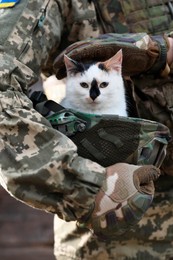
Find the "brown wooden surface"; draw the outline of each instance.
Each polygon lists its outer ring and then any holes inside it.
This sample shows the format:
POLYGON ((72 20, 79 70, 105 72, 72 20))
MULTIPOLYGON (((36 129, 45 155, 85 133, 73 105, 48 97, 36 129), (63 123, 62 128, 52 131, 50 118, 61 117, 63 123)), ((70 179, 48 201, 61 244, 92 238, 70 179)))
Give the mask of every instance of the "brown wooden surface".
POLYGON ((55 260, 53 253, 53 215, 32 208, 18 201, 12 197, 0 186, 0 260, 55 260))

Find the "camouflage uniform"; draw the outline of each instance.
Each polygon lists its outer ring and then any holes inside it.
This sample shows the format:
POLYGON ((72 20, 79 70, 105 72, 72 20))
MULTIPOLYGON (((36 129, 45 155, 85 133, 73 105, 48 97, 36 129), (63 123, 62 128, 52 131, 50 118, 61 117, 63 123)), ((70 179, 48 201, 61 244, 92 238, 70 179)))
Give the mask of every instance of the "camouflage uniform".
MULTIPOLYGON (((55 255, 58 260, 71 259, 79 260, 84 259, 96 259, 101 260, 118 259, 172 259, 173 255, 173 237, 172 233, 173 225, 173 211, 172 207, 173 199, 173 177, 163 175, 156 184, 157 191, 155 197, 152 207, 148 210, 144 217, 139 223, 135 230, 126 234, 121 237, 117 237, 117 241, 107 242, 100 242, 93 237, 92 234, 81 229, 77 231, 75 222, 67 223, 55 217, 55 255)), ((102 1, 98 1, 100 9, 97 9, 100 23, 99 26, 101 33, 112 32, 145 32, 157 34, 171 30, 172 24, 171 14, 166 1, 157 1, 150 3, 150 1, 124 1, 108 0, 102 1)), ((172 78, 159 78, 155 79, 155 76, 149 75, 145 75, 133 79, 135 84, 135 95, 141 117, 159 121, 167 125, 172 129, 172 103, 173 105, 171 86, 172 78)), ((164 164, 163 171, 169 174, 173 174, 172 153, 169 152, 164 164)))
MULTIPOLYGON (((33 109, 31 101, 26 96, 28 86, 37 81, 41 66, 43 72, 51 73, 51 64, 57 49, 61 50, 74 41, 83 39, 90 36, 97 36, 99 32, 127 31, 127 25, 124 18, 123 11, 127 12, 126 17, 131 21, 129 17, 133 6, 132 1, 106 1, 66 0, 22 0, 14 9, 5 9, 0 18, 1 25, 0 50, 0 83, 1 107, 0 134, 1 138, 0 147, 1 182, 12 195, 31 206, 55 213, 62 219, 72 221, 88 212, 101 185, 104 177, 105 169, 97 164, 77 156, 76 147, 70 140, 56 130, 52 129, 48 121, 33 109), (101 4, 97 7, 97 15, 99 26, 96 17, 96 11, 93 2, 101 4), (119 3, 129 3, 128 8, 119 3)), ((173 211, 172 207, 173 201, 173 193, 171 185, 172 177, 167 176, 170 186, 157 184, 161 191, 157 193, 153 205, 147 212, 145 216, 138 224, 138 228, 122 237, 117 237, 117 241, 107 242, 99 242, 90 233, 76 227, 76 222, 65 222, 56 217, 55 222, 55 254, 58 260, 65 259, 145 259, 170 259, 173 255, 172 245, 173 211)), ((136 9, 137 4, 142 8, 141 2, 149 3, 151 1, 133 1, 136 9)))
POLYGON ((40 66, 44 66, 47 60, 49 52, 53 53, 54 47, 59 45, 63 29, 63 24, 62 15, 66 16, 66 13, 68 1, 32 0, 25 0, 16 5, 13 9, 5 9, 1 16, 1 22, 3 25, 7 21, 10 26, 2 27, 0 41, 0 87, 1 107, 0 134, 1 138, 0 147, 0 158, 2 182, 7 189, 19 199, 32 206, 38 207, 50 212, 58 213, 61 218, 68 220, 73 220, 82 216, 89 210, 100 187, 104 178, 105 169, 97 164, 85 159, 78 157, 76 151, 76 146, 66 137, 52 128, 48 121, 33 109, 31 101, 27 98, 26 94, 28 86, 37 80, 40 72, 40 66), (76 192, 77 187, 82 187, 81 191, 76 192), (93 188, 88 189, 88 184, 93 188))

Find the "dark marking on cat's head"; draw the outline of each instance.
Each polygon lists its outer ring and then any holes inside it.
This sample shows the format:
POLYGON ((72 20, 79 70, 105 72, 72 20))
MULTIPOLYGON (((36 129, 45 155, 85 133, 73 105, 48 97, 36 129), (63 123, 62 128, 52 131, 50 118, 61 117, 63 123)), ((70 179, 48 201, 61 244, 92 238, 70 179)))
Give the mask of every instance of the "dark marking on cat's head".
POLYGON ((100 95, 100 91, 98 85, 98 84, 95 78, 94 78, 91 83, 91 86, 89 94, 90 92, 90 96, 93 101, 100 95))
POLYGON ((92 64, 85 64, 81 62, 79 62, 70 58, 66 55, 64 55, 64 60, 67 72, 67 74, 74 75, 78 74, 76 73, 81 73, 81 74, 85 72, 90 66, 92 64))
POLYGON ((87 69, 88 71, 88 68, 92 65, 90 64, 85 64, 81 62, 76 62, 76 67, 74 71, 75 71, 75 74, 80 73, 84 73, 87 69))
POLYGON ((108 71, 106 67, 103 63, 99 63, 98 68, 107 72, 108 71))
POLYGON ((73 72, 75 73, 73 74, 82 73, 83 73, 85 69, 82 63, 78 62, 76 62, 76 64, 74 65, 76 65, 73 72))

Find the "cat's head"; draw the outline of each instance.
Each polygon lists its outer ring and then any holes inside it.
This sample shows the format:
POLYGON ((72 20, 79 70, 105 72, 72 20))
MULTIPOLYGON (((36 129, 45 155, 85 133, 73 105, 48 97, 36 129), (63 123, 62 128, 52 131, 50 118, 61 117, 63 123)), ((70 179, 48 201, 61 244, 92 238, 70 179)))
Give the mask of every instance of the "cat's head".
POLYGON ((123 56, 122 54, 122 50, 119 50, 114 56, 107 60, 103 62, 98 62, 94 64, 85 64, 81 62, 78 62, 72 59, 65 55, 64 56, 64 60, 67 72, 67 92, 68 98, 72 104, 73 107, 77 109, 82 109, 84 112, 83 106, 86 110, 90 107, 94 112, 95 108, 99 109, 99 107, 103 106, 108 103, 113 96, 117 96, 122 84, 122 77, 121 73, 122 69, 122 60, 123 56))

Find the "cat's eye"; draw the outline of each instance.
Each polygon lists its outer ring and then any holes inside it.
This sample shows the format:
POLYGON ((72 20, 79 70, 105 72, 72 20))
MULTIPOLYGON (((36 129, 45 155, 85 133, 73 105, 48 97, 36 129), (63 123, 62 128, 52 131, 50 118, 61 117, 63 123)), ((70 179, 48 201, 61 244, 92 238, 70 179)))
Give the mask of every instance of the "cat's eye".
POLYGON ((107 82, 103 82, 100 84, 100 88, 104 88, 108 86, 110 84, 107 82))
POLYGON ((89 87, 87 83, 83 82, 80 83, 81 87, 86 88, 88 88, 89 87))

